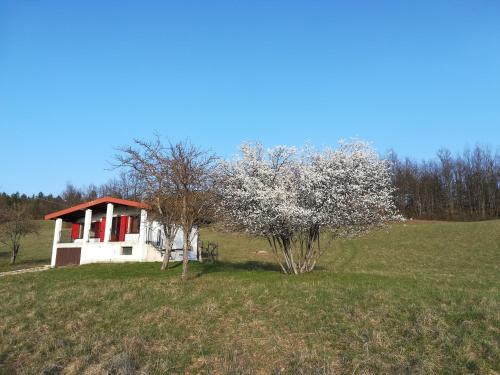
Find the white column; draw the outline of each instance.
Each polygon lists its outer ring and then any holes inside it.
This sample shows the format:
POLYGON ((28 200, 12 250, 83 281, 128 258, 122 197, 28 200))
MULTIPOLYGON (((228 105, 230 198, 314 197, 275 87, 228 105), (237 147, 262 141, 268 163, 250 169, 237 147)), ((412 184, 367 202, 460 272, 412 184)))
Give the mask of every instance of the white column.
POLYGON ((113 214, 113 209, 114 207, 112 203, 108 203, 107 205, 106 218, 105 229, 104 238, 104 242, 110 242, 112 224, 113 214))
POLYGON ((190 240, 191 245, 191 249, 194 253, 196 257, 197 260, 201 262, 203 261, 201 255, 199 251, 198 243, 199 237, 199 232, 198 227, 194 227, 192 230, 190 240))
POLYGON ((146 242, 147 228, 147 211, 143 209, 141 210, 140 221, 139 239, 139 243, 142 244, 146 242))
POLYGON ((55 228, 54 232, 53 243, 51 261, 51 268, 55 267, 57 250, 57 245, 59 242, 61 237, 62 223, 62 219, 58 218, 55 222, 55 228))
POLYGON ((83 242, 86 243, 89 241, 90 236, 90 232, 92 216, 92 211, 91 209, 87 209, 85 212, 85 218, 83 230, 83 242))

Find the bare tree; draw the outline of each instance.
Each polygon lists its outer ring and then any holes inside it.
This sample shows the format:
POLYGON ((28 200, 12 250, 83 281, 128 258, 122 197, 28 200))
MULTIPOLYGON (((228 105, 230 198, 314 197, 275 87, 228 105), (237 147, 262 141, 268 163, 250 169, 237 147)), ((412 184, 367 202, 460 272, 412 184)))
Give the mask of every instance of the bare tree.
POLYGON ((500 148, 496 153, 486 147, 475 146, 472 150, 465 150, 461 155, 453 156, 450 151, 443 149, 438 151, 437 158, 426 161, 418 162, 407 159, 403 161, 393 158, 393 183, 396 190, 396 200, 398 207, 407 217, 425 219, 471 220, 480 220, 496 218, 500 217, 500 148))
POLYGON ((12 206, 3 208, 0 212, 0 241, 10 248, 11 252, 11 264, 14 264, 17 258, 21 245, 22 240, 27 234, 38 233, 38 224, 32 220, 29 214, 29 206, 25 204, 24 205, 18 204, 13 204, 12 206))
POLYGON ((81 190, 70 183, 67 183, 65 190, 61 193, 62 198, 66 204, 71 205, 75 205, 82 202, 84 199, 83 194, 81 190))
POLYGON ((168 268, 172 249, 178 230, 180 221, 179 198, 178 194, 172 181, 172 162, 169 149, 162 144, 158 135, 155 140, 149 142, 140 140, 134 140, 135 146, 130 146, 119 149, 122 153, 116 156, 117 163, 117 167, 125 168, 127 175, 122 174, 121 180, 126 180, 125 176, 134 181, 136 187, 141 186, 136 191, 138 198, 140 190, 142 192, 140 198, 151 206, 149 213, 150 217, 160 223, 165 239, 165 252, 161 268, 163 270, 168 268))
POLYGON ((154 141, 148 141, 135 140, 135 147, 120 148, 121 154, 116 157, 118 167, 125 167, 130 176, 140 182, 143 200, 151 206, 150 215, 161 224, 166 240, 166 250, 162 265, 162 270, 168 268, 172 247, 179 228, 183 230, 183 262, 182 279, 186 281, 188 272, 188 252, 191 247, 191 235, 194 229, 204 221, 211 211, 211 200, 212 172, 215 165, 215 156, 194 146, 190 142, 169 143, 166 147, 161 140, 157 135, 154 141))
POLYGON ((117 178, 113 178, 98 187, 97 190, 99 196, 109 196, 121 198, 125 199, 140 200, 141 198, 142 184, 135 174, 128 173, 128 171, 122 171, 117 178))
POLYGON ((182 279, 187 281, 188 271, 188 251, 191 247, 190 239, 193 229, 205 222, 212 212, 214 172, 216 157, 204 150, 200 149, 186 141, 174 144, 170 143, 168 148, 171 161, 171 181, 175 190, 175 194, 178 198, 180 210, 180 225, 183 230, 183 258, 182 279))

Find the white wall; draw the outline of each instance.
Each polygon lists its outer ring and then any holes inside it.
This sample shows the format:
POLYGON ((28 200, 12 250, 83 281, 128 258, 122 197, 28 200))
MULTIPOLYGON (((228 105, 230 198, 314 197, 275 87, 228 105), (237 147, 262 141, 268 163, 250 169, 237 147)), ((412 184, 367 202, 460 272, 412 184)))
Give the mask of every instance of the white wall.
POLYGON ((140 244, 123 242, 109 242, 107 243, 87 243, 82 246, 80 264, 96 263, 103 262, 139 262, 144 261, 144 249, 140 244), (122 247, 132 247, 132 255, 122 255, 122 247))
MULTIPOLYGON (((162 256, 153 246, 145 243, 140 243, 140 238, 139 234, 126 234, 124 242, 99 242, 99 239, 90 239, 87 243, 82 239, 78 239, 71 243, 60 243, 54 244, 53 249, 54 261, 56 257, 54 253, 58 248, 75 247, 81 247, 81 257, 80 264, 112 262, 149 262, 162 261, 162 256), (132 255, 122 255, 122 247, 132 247, 132 255)), ((192 251, 189 251, 188 256, 190 260, 197 260, 198 242, 198 232, 195 228, 191 234, 192 251)), ((124 215, 131 216, 140 214, 140 210, 134 208, 122 207, 114 207, 113 216, 119 216, 124 215)), ((174 249, 182 249, 183 243, 183 233, 180 228, 174 240, 174 249)), ((106 216, 106 212, 98 213, 92 212, 92 222, 98 221, 102 218, 106 216)), ((173 260, 178 261, 182 260, 182 250, 172 252, 173 260)), ((146 225, 150 227, 155 231, 161 228, 157 222, 150 222, 148 221, 146 225)), ((76 222, 83 223, 84 219, 83 217, 76 222)))

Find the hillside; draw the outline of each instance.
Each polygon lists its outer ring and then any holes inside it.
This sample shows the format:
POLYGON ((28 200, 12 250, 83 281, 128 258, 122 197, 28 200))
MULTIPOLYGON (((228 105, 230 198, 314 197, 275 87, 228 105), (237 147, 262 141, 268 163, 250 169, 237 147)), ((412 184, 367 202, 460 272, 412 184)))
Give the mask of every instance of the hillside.
POLYGON ((0 272, 43 265, 50 264, 51 250, 54 232, 54 222, 39 220, 39 230, 38 234, 32 234, 25 237, 22 241, 21 248, 15 265, 10 265, 10 250, 4 244, 0 244, 0 272))
MULTIPOLYGON (((500 224, 499 220, 473 223, 409 222, 392 226, 357 239, 342 240, 333 244, 314 273, 298 276, 281 275, 273 264, 265 241, 238 234, 222 233, 213 229, 203 231, 203 240, 218 241, 220 248, 220 263, 191 264, 191 280, 184 284, 179 281, 180 266, 161 273, 157 264, 92 265, 0 278, 3 302, 0 306, 0 372, 41 373, 133 373, 277 373, 302 374, 435 373, 486 373, 500 370, 500 290, 500 224)), ((20 258, 25 265, 36 255, 36 261, 47 261, 50 254, 51 226, 46 225, 39 238, 26 243, 20 258)))

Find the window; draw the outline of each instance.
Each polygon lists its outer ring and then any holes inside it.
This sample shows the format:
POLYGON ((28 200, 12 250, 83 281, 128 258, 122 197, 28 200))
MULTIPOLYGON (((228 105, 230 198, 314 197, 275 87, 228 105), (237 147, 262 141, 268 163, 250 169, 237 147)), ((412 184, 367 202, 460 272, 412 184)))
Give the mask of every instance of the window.
POLYGON ((132 247, 122 247, 121 250, 121 255, 132 255, 132 247))
POLYGON ((129 234, 135 234, 139 233, 140 229, 140 216, 138 215, 134 216, 131 216, 130 219, 129 234))
POLYGON ((111 232, 110 241, 119 241, 120 223, 120 217, 113 217, 112 219, 111 232))
POLYGON ((99 238, 100 234, 100 222, 92 222, 91 224, 89 236, 91 238, 99 238))

